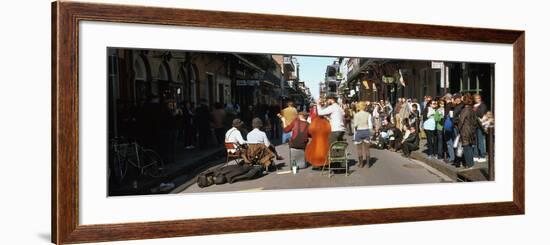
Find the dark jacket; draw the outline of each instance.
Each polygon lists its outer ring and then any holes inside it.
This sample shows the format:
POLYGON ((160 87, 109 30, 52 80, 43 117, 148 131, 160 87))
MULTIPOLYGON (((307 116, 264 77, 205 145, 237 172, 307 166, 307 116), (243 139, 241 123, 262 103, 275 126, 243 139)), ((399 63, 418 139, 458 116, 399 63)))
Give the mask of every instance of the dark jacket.
POLYGON ((462 101, 460 104, 454 106, 453 109, 453 123, 456 125, 458 125, 458 120, 459 122, 460 115, 465 105, 462 101))
POLYGON ((482 118, 487 112, 488 110, 486 104, 483 102, 481 102, 479 106, 475 107, 473 107, 473 109, 475 113, 478 118, 482 118))
POLYGON ((409 126, 414 126, 417 131, 418 132, 420 124, 420 120, 421 120, 420 116, 420 112, 418 110, 415 112, 411 111, 409 115, 409 126))
POLYGON ((420 139, 417 133, 416 132, 414 133, 409 134, 409 136, 405 139, 405 143, 411 143, 416 146, 417 146, 418 148, 420 139))
POLYGON ((463 145, 469 145, 476 144, 476 130, 479 124, 478 118, 477 117, 471 106, 467 105, 469 106, 465 106, 460 115, 458 123, 458 127, 460 134, 460 140, 463 145))

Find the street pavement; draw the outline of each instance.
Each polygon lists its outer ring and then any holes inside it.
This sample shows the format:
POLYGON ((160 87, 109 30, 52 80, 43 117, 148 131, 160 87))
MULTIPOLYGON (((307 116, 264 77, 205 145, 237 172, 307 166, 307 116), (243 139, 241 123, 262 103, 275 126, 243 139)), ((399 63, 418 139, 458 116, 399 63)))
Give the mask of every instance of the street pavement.
POLYGON ((320 170, 314 170, 310 167, 299 171, 296 175, 292 174, 289 167, 288 146, 287 144, 277 146, 277 150, 285 159, 276 163, 280 164, 284 162, 284 166, 277 171, 272 172, 258 179, 236 182, 232 184, 214 185, 204 188, 199 188, 196 183, 190 182, 176 187, 172 193, 222 192, 225 191, 255 191, 281 189, 314 188, 385 185, 453 182, 453 180, 437 170, 419 161, 402 157, 399 153, 392 152, 388 150, 371 149, 371 167, 360 168, 355 165, 357 157, 356 149, 351 140, 351 137, 346 135, 346 139, 350 144, 347 150, 350 152, 349 161, 350 167, 349 176, 346 176, 344 172, 337 172, 329 178, 326 171, 322 175, 320 170))

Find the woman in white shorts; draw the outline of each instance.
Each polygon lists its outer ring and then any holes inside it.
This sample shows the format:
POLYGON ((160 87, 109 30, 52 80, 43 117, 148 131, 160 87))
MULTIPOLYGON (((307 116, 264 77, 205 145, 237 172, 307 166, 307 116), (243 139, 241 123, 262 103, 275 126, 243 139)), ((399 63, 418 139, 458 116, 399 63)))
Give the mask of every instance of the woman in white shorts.
POLYGON ((354 116, 353 121, 353 126, 355 129, 354 139, 354 143, 357 148, 358 162, 358 166, 362 168, 365 166, 364 160, 366 160, 366 164, 370 168, 370 152, 369 148, 370 140, 369 142, 371 132, 373 127, 372 118, 371 114, 366 111, 366 103, 362 101, 357 103, 356 110, 357 108, 357 112, 354 116))

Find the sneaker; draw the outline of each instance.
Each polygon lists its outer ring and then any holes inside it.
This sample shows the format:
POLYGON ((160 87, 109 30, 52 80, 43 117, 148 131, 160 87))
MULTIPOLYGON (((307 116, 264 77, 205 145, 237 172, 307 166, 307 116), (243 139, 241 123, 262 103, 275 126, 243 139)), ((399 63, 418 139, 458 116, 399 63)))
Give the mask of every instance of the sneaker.
POLYGON ((486 162, 487 160, 487 158, 483 157, 484 158, 479 158, 479 162, 486 162))
POLYGON ((479 158, 477 157, 472 158, 474 159, 474 162, 478 162, 479 160, 479 158))

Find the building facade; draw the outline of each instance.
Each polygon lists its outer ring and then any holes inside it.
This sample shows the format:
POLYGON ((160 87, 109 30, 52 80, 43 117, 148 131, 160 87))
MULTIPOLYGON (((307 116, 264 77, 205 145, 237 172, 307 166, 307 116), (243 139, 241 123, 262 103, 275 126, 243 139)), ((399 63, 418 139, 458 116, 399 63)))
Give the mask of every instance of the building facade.
POLYGON ((108 53, 109 121, 112 130, 111 136, 117 136, 123 133, 121 129, 130 127, 127 123, 132 121, 133 113, 149 101, 155 99, 162 101, 172 99, 182 106, 186 101, 196 105, 202 103, 211 106, 217 103, 226 104, 230 103, 242 106, 264 104, 273 104, 280 103, 282 90, 281 86, 283 79, 283 64, 278 62, 279 57, 260 54, 246 54, 155 50, 125 49, 109 48, 108 53))

